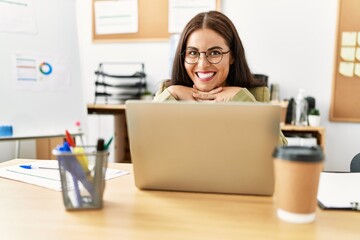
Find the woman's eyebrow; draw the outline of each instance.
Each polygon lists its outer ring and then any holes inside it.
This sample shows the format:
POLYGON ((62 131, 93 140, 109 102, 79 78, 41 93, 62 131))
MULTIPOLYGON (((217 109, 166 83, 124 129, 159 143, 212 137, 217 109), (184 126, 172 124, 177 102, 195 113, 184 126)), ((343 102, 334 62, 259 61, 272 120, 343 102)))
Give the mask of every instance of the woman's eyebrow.
MULTIPOLYGON (((220 46, 214 46, 209 48, 205 51, 209 50, 218 49, 222 49, 223 51, 224 48, 220 46)), ((185 49, 198 50, 200 50, 198 48, 191 46, 189 46, 185 49)))
POLYGON ((224 49, 223 48, 219 46, 216 46, 212 47, 206 50, 220 49, 224 49))
POLYGON ((186 49, 197 50, 198 50, 198 48, 190 46, 189 46, 187 47, 186 48, 186 49))

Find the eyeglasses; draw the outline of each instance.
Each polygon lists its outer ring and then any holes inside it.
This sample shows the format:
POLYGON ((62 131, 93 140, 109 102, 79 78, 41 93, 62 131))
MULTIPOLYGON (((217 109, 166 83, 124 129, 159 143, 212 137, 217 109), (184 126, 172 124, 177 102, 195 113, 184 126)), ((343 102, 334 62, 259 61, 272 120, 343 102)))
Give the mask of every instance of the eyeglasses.
POLYGON ((223 52, 222 50, 218 49, 210 49, 206 51, 200 52, 196 50, 192 49, 188 49, 181 53, 184 57, 185 62, 189 64, 195 64, 199 62, 201 52, 202 53, 204 53, 208 62, 212 64, 217 64, 221 62, 223 58, 223 55, 228 53, 231 51, 223 52))

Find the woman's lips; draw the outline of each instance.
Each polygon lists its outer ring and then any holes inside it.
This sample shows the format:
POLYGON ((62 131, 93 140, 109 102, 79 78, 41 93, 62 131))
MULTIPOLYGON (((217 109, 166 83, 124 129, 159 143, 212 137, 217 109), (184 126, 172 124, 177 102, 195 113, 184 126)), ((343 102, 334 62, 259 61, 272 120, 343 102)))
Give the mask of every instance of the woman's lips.
POLYGON ((208 73, 197 72, 196 74, 201 81, 208 81, 217 73, 213 72, 206 72, 208 73))

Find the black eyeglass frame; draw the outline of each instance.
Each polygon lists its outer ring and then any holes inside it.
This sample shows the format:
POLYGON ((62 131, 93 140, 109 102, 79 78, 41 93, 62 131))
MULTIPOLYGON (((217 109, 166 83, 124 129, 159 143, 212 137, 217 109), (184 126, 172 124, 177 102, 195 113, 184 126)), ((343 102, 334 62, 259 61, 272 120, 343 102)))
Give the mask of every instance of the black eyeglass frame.
POLYGON ((228 51, 224 52, 222 50, 218 49, 217 51, 221 52, 221 57, 219 61, 217 62, 213 62, 209 61, 208 57, 209 57, 206 53, 209 51, 215 50, 213 49, 208 49, 207 51, 203 51, 201 52, 196 50, 192 50, 190 51, 194 51, 198 52, 197 59, 197 61, 193 63, 190 63, 186 61, 186 55, 185 57, 186 51, 189 51, 189 49, 187 49, 180 53, 180 55, 182 55, 184 59, 184 61, 188 64, 189 64, 193 65, 198 63, 200 59, 201 53, 204 53, 205 55, 206 60, 211 64, 218 64, 222 61, 223 57, 224 54, 228 54, 231 50, 229 49, 228 51))

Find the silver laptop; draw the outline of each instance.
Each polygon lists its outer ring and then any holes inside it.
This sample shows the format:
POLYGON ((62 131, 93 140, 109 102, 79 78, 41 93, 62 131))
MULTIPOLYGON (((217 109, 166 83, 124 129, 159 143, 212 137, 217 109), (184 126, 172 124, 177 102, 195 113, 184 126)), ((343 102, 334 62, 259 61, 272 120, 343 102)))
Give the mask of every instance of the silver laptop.
POLYGON ((228 103, 166 102, 147 102, 139 100, 126 101, 126 114, 130 148, 136 187, 143 189, 238 194, 265 195, 272 195, 274 190, 274 179, 272 154, 278 142, 279 136, 279 129, 280 107, 268 104, 256 103, 228 103))

